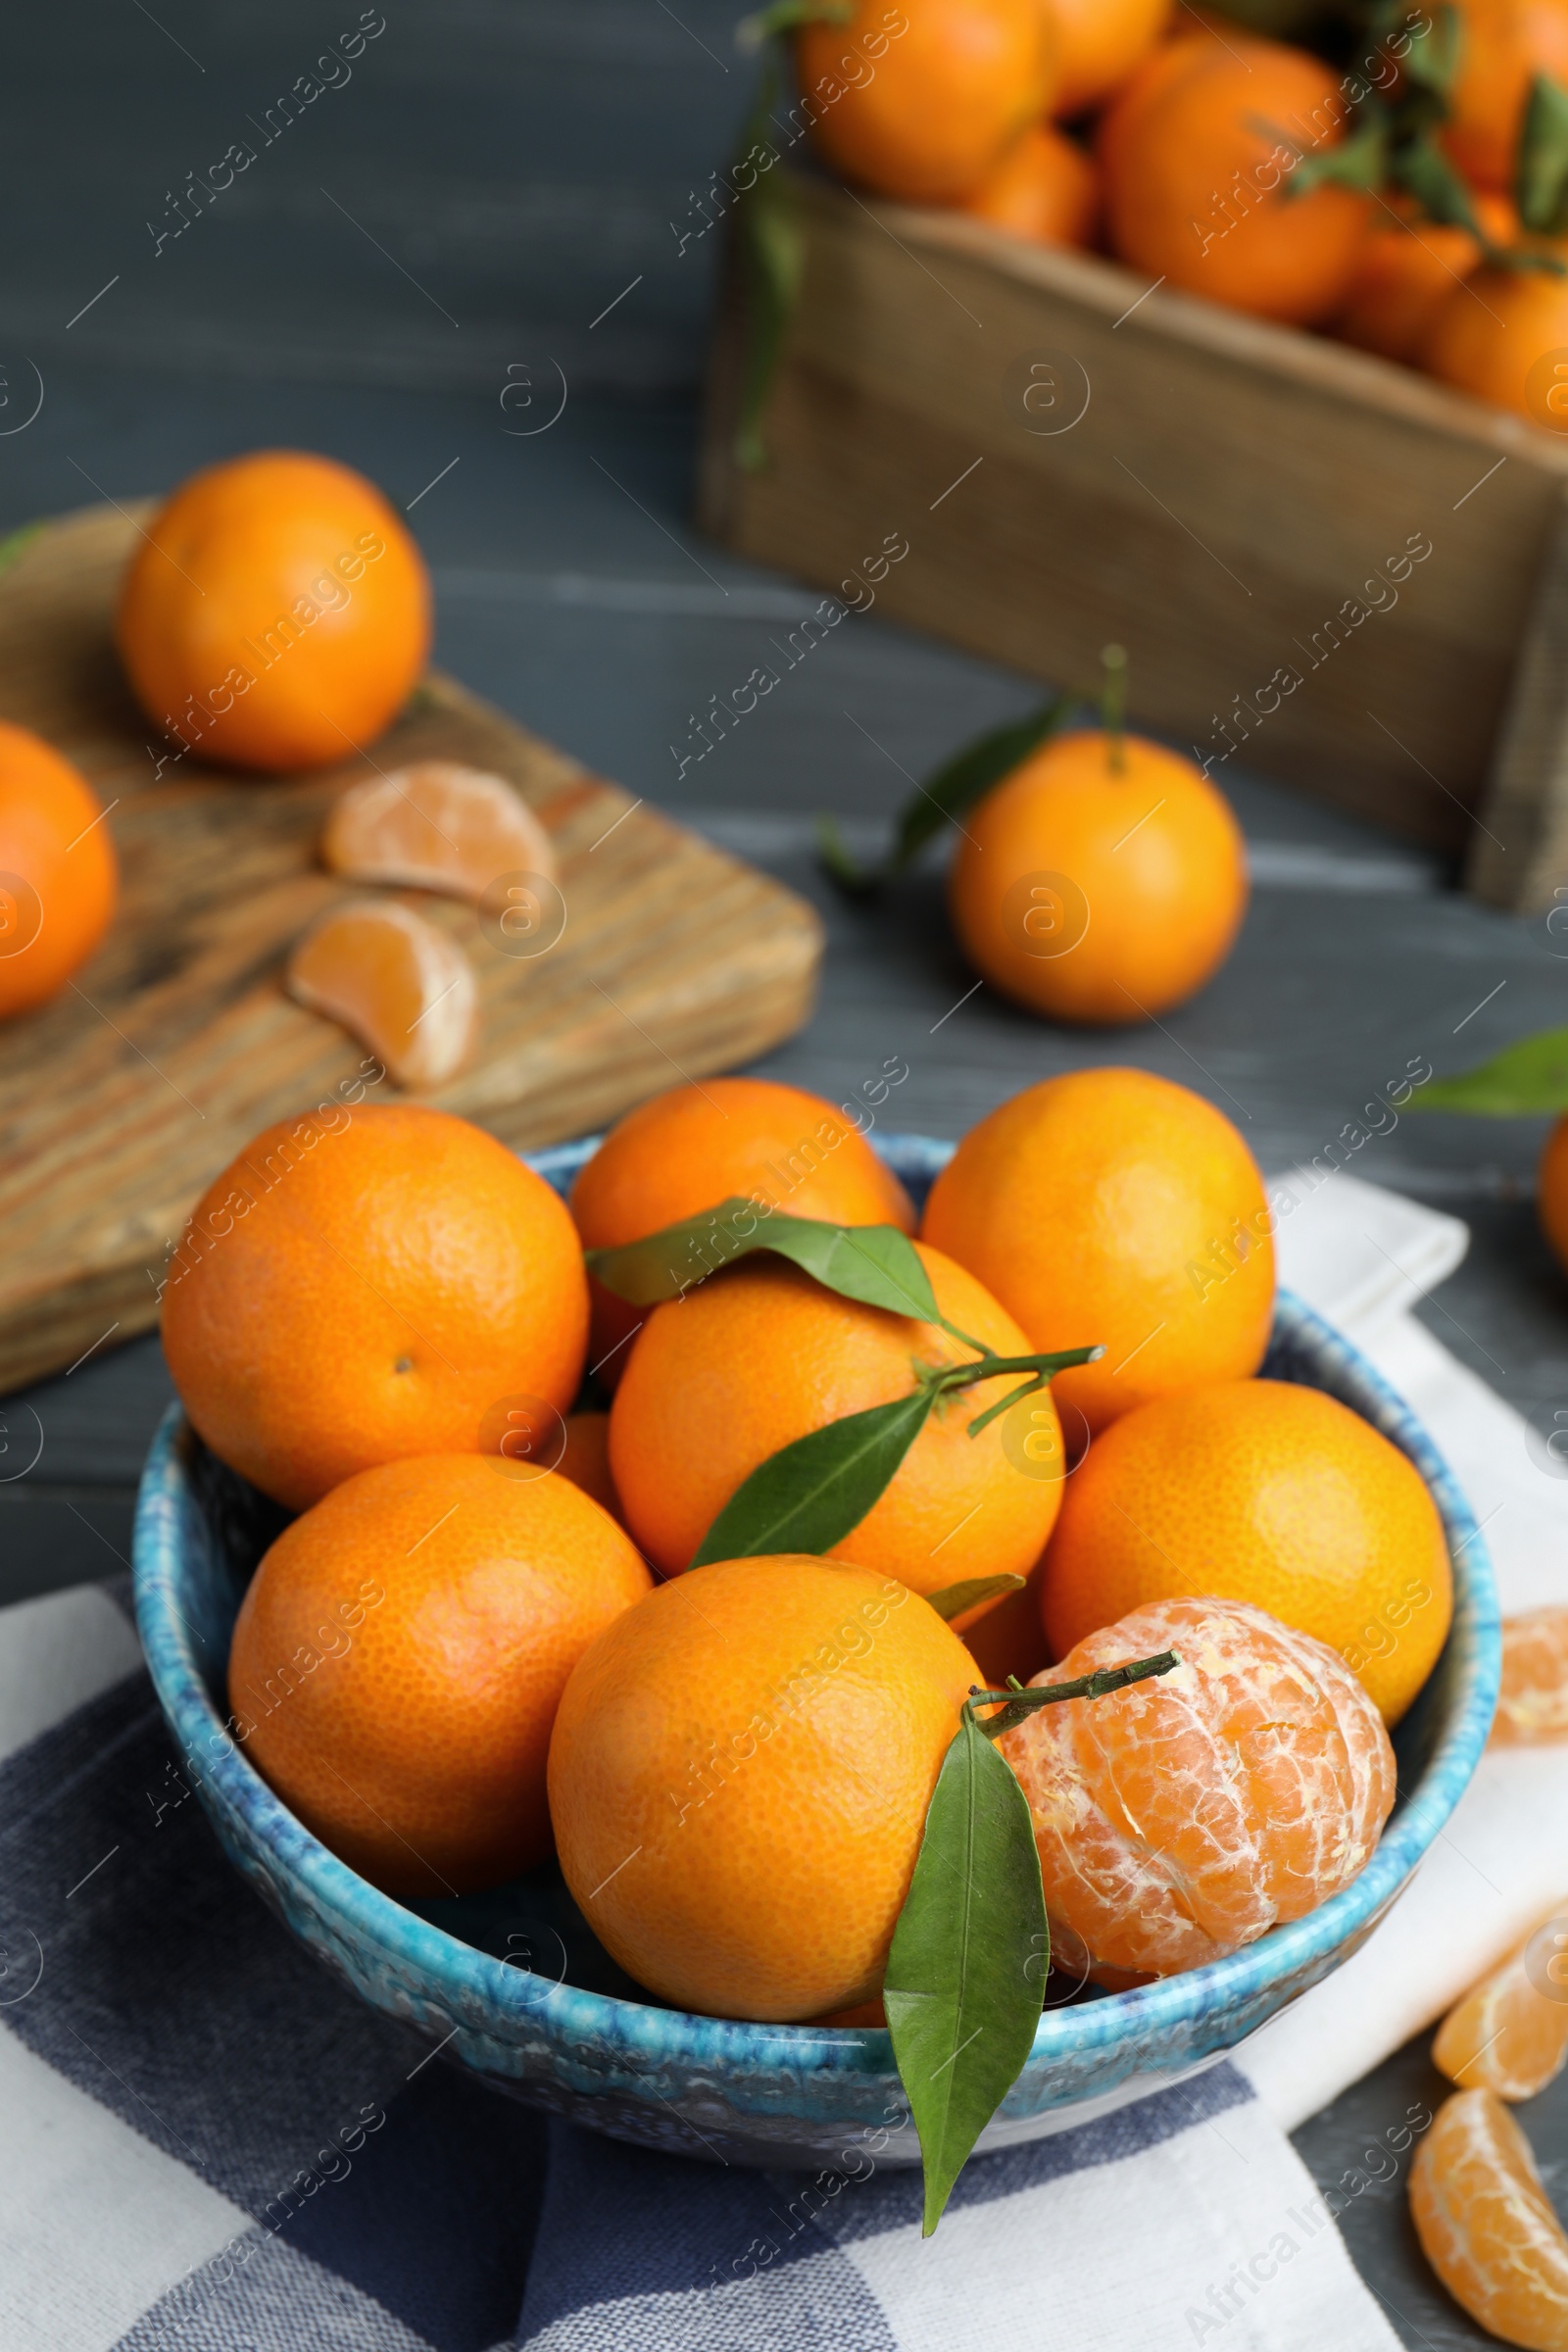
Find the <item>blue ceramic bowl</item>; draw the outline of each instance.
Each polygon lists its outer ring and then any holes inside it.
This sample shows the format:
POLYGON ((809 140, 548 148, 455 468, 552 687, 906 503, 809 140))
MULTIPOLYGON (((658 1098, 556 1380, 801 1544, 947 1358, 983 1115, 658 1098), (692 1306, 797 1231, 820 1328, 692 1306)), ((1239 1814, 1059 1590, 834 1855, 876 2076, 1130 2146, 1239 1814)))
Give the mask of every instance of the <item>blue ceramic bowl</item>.
MULTIPOLYGON (((224 1733, 224 1671, 234 1618, 251 1568, 282 1518, 202 1447, 175 1408, 156 1437, 141 1484, 134 1545, 137 1617, 157 1693, 198 1793, 229 1857, 303 1943, 371 2006, 407 2022, 494 2086, 627 2140, 743 2164, 854 2168, 853 2141, 906 2113, 886 2033, 719 2022, 660 2006, 619 1973, 589 1935, 553 1867, 481 1897, 411 1907, 381 1894, 323 1847, 276 1798, 224 1733)), ((1497 1605, 1488 1557, 1466 1503, 1422 1427, 1360 1354, 1293 1296, 1281 1295, 1265 1373, 1324 1391, 1357 1411, 1416 1463, 1442 1513, 1453 1563, 1456 1613, 1444 1654, 1396 1738, 1402 1794, 1369 1864, 1355 1883, 1312 1913, 1210 1966, 1138 1989, 1047 2007, 1028 2062, 979 2145, 1001 2148, 1086 2121, 1208 2065, 1354 1952, 1398 1892, 1465 1788, 1487 1739, 1500 1675, 1497 1605)), ((890 1137, 882 1152, 918 1199, 952 1150, 928 1139, 890 1137)), ((588 1142, 537 1154, 530 1163, 564 1191, 593 1146, 588 1142)), ((914 2132, 895 2128, 883 2161, 918 2161, 914 2132)))

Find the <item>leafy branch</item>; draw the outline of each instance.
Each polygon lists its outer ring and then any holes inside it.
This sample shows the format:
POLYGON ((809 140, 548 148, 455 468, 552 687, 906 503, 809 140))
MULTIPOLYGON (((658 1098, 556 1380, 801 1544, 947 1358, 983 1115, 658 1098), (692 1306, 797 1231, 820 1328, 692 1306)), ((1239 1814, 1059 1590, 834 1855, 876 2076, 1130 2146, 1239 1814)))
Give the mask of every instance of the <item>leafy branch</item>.
POLYGON ((914 1388, 904 1396, 828 1423, 771 1454, 743 1482, 712 1523, 689 1565, 699 1567, 714 1561, 790 1552, 826 1553, 859 1525, 883 1494, 939 1400, 981 1382, 1020 1372, 1031 1377, 967 1426, 972 1439, 1000 1413, 1045 1387, 1056 1372, 1097 1360, 1104 1348, 1095 1347, 1036 1355, 1001 1357, 986 1350, 969 1362, 917 1369, 914 1388))
POLYGON ((1057 1372, 1098 1359, 1102 1347, 1002 1357, 942 1315, 923 1261, 907 1236, 893 1226, 846 1227, 763 1209, 756 1199, 730 1198, 713 1208, 632 1244, 586 1252, 588 1270, 616 1296, 640 1307, 672 1300, 724 1266, 760 1250, 782 1256, 840 1297, 944 1330, 973 1353, 971 1360, 918 1368, 907 1396, 826 1424, 769 1456, 743 1483, 710 1528, 691 1564, 783 1552, 825 1553, 860 1523, 892 1480, 930 1413, 945 1398, 984 1381, 1019 1374, 1022 1384, 980 1413, 967 1428, 976 1438, 998 1415, 1041 1391, 1057 1372))

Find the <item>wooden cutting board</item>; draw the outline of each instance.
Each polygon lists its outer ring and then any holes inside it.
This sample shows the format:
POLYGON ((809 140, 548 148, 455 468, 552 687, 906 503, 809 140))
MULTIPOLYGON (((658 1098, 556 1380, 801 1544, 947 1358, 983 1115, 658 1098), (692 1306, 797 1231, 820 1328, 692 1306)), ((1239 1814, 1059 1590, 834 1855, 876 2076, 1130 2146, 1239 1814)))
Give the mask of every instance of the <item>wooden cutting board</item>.
MULTIPOLYGON (((348 887, 317 865, 314 847, 334 797, 360 776, 428 757, 456 759, 508 777, 537 810, 555 840, 567 923, 558 945, 530 961, 500 953, 468 905, 401 893, 467 947, 479 982, 483 1028, 476 1061, 425 1100, 471 1118, 517 1147, 534 1147, 590 1129, 662 1088, 751 1059, 794 1032, 810 1010, 823 935, 814 911, 786 889, 605 782, 438 674, 368 757, 300 780, 241 780, 185 759, 154 775, 163 745, 131 700, 113 652, 109 623, 117 582, 144 513, 93 508, 44 526, 0 574, 0 714, 37 730, 81 767, 105 802, 122 869, 121 912, 105 945, 51 1004, 0 1027, 0 1390, 72 1365, 85 1351, 153 1325, 166 1253, 202 1190, 258 1128, 313 1106, 359 1070, 366 1050, 282 993, 285 955, 308 919, 348 887)), ((405 1100, 387 1079, 368 1099, 405 1100)))

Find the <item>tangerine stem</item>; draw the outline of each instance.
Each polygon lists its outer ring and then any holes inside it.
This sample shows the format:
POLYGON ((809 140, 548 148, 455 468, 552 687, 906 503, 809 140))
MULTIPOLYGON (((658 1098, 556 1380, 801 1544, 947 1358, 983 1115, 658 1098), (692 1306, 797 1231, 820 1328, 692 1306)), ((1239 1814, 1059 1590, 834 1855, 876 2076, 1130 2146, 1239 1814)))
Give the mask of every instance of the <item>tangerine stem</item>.
POLYGON ((1103 647, 1102 658, 1103 676, 1102 694, 1102 720, 1107 740, 1107 755, 1110 771, 1117 774, 1125 773, 1125 715, 1128 664, 1127 651, 1117 643, 1103 647))
POLYGON ((1016 1726, 1042 1706, 1075 1698, 1098 1699, 1142 1681, 1165 1675, 1180 1664, 1178 1653, 1168 1650, 1158 1655, 1097 1671, 1074 1681, 1012 1690, 987 1690, 972 1686, 969 1697, 963 1702, 977 1728, 993 1740, 1016 1726), (972 1713, 975 1706, 997 1703, 1002 1712, 983 1721, 972 1713))
POLYGON ((974 1363, 945 1367, 925 1376, 941 1394, 953 1393, 985 1380, 1022 1372, 1036 1376, 989 1408, 969 1425, 968 1434, 975 1437, 995 1418, 1020 1398, 1046 1385, 1055 1373, 1099 1359, 1106 1350, 1100 1345, 1088 1348, 1026 1356, 1001 1357, 986 1351, 974 1363))

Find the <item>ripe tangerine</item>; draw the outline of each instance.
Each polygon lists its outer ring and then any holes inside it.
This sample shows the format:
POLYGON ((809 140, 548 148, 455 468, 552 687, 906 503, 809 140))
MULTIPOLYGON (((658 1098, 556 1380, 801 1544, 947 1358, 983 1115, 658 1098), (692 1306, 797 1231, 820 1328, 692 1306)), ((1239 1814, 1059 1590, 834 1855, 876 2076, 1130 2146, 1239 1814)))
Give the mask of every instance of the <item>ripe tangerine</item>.
POLYGON ((1443 142, 1466 178, 1482 189, 1505 191, 1513 185, 1520 132, 1531 82, 1538 73, 1568 85, 1568 7, 1563 0, 1451 0, 1458 20, 1458 66, 1448 96, 1443 142))
POLYGON ((1038 1350, 1102 1342, 1103 1359, 1057 1375, 1052 1390, 1076 1453, 1085 1422, 1093 1432, 1151 1397, 1197 1383, 1247 1377, 1261 1363, 1272 1322, 1274 1287, 1273 1218, 1255 1163, 1232 1122, 1191 1091, 1144 1071, 1111 1067, 1074 1072, 1041 1082, 1004 1102, 972 1128, 931 1189, 921 1237, 970 1270, 1016 1319, 1038 1350))
POLYGON ((172 1375, 193 1425, 217 1454, 289 1508, 303 1509, 355 1472, 405 1454, 503 1450, 510 1409, 563 1412, 575 1395, 586 1349, 587 1293, 575 1233, 560 1197, 504 1146, 469 1123, 426 1106, 343 1104, 264 1130, 208 1188, 175 1249, 163 1298, 163 1338, 172 1375))
POLYGON ((203 757, 253 769, 289 771, 340 760, 384 730, 422 674, 431 637, 430 590, 423 562, 408 528, 381 493, 357 472, 326 458, 299 452, 263 451, 204 468, 175 491, 147 527, 123 576, 115 636, 132 687, 152 722, 203 757))
MULTIPOLYGON (((890 1224, 911 1232, 916 1216, 904 1186, 863 1140, 876 1115, 869 1104, 844 1104, 842 1113, 820 1096, 772 1081, 728 1076, 670 1090, 636 1107, 619 1120, 576 1177, 568 1202, 584 1249, 616 1248, 701 1214, 732 1197, 748 1199, 766 1211, 853 1226, 890 1224)), ((624 1368, 626 1345, 645 1319, 645 1310, 629 1305, 590 1277, 593 1315, 590 1360, 599 1379, 612 1387, 624 1368)), ((886 1077, 869 1083, 867 1094, 887 1096, 886 1077)))
POLYGON ((74 766, 30 730, 0 721, 0 1019, 34 1006, 54 996, 96 949, 112 920, 119 895, 119 865, 101 802, 74 766))
POLYGON ((1123 261, 1171 286, 1289 323, 1317 324, 1343 306, 1372 218, 1368 196, 1329 181, 1297 198, 1287 190, 1295 157, 1340 145, 1347 109, 1335 74, 1306 51, 1238 34, 1222 43, 1195 32, 1154 51, 1102 117, 1099 143, 1110 244, 1123 261))
POLYGON ((1442 1522, 1425 1485, 1409 1459, 1358 1415, 1316 1389, 1253 1378, 1186 1389, 1146 1402, 1102 1433, 1069 1482, 1043 1570, 1041 1609, 1054 1654, 1061 1655, 1102 1625, 1149 1602, 1199 1592, 1250 1602, 1331 1647, 1360 1679, 1390 1724, 1401 1718, 1429 1675, 1447 1635, 1452 1609, 1451 1571, 1442 1522))
POLYGON ((977 969, 1004 993, 1048 1017, 1098 1025, 1133 1024, 1183 1002, 1209 979, 1231 950, 1247 906, 1248 883, 1243 837, 1227 802, 1190 760, 1143 739, 1089 730, 1055 738, 1014 769, 964 818, 949 881, 950 906, 960 943, 977 969))
POLYGON ((624 1968, 662 1999, 708 2015, 785 2021, 820 2018, 878 1995, 895 1924, 910 1883, 932 1790, 976 1669, 958 1637, 899 1581, 836 1560, 781 1555, 711 1564, 660 1587, 608 1628, 579 1660, 563 1696, 550 1750, 549 1792, 558 1849, 567 1885, 594 1932, 624 1968))
MULTIPOLYGON (((1451 289, 1434 315, 1416 351, 1419 364, 1442 382, 1526 417, 1543 428, 1560 434, 1568 430, 1568 276, 1536 270, 1485 267, 1451 289)), ((1531 246, 1568 265, 1568 240, 1531 240, 1531 246)))
POLYGON ((1557 1121, 1548 1133, 1539 1165, 1537 1190, 1538 1213, 1545 1238, 1560 1266, 1568 1273, 1568 1115, 1557 1121))
POLYGON ((422 760, 389 774, 372 774, 350 787, 335 803, 323 830, 320 849, 323 864, 355 881, 408 885, 477 902, 496 878, 519 872, 556 882, 557 862, 551 837, 521 795, 502 777, 450 760, 422 760))
POLYGON ((852 0, 847 22, 807 22, 796 33, 797 77, 811 109, 815 141, 832 167, 884 195, 917 203, 954 201, 979 182, 1008 145, 1044 111, 1054 83, 1054 28, 1052 13, 1037 0, 901 0, 902 30, 890 31, 881 0, 852 0))
POLYGON ((1171 1974, 1226 1956, 1282 1922, 1300 1917, 1351 1882, 1368 1860, 1396 1794, 1396 1765, 1386 1731, 1363 1688, 1325 1645, 1241 1601, 1185 1596, 1152 1602, 1089 1637, 1035 1682, 1068 1681, 1104 1667, 1173 1649, 1181 1662, 1174 1671, 1095 1701, 1071 1700, 1039 1709, 998 1740, 1030 1801, 1054 1952, 1114 1986, 1171 1974))
MULTIPOLYGON (((1361 251, 1344 307, 1331 322, 1331 332, 1342 341, 1392 360, 1413 365, 1440 309, 1480 265, 1483 247, 1465 227, 1417 219, 1408 203, 1382 216, 1361 251)), ((1511 206, 1499 197, 1482 194, 1474 198, 1475 211, 1494 245, 1507 246, 1518 232, 1511 206)))
POLYGON ((1157 46, 1173 13, 1174 0, 1049 0, 1057 30, 1058 74, 1051 113, 1065 121, 1104 104, 1157 46))
POLYGON ((390 1894, 433 1897, 492 1886, 546 1859, 552 1842, 544 1778, 552 1724, 567 1677, 593 1639, 648 1592, 652 1578, 623 1532, 574 1485, 555 1475, 513 1475, 502 1461, 468 1453, 401 1458, 352 1476, 285 1529, 264 1558, 240 1607, 227 1673, 232 1731, 257 1768, 295 1814, 342 1859, 390 1894))
POLYGON ((1048 245, 1088 246, 1094 241, 1100 211, 1099 177, 1094 162, 1076 142, 1049 124, 1031 125, 959 204, 958 209, 1021 239, 1048 245))
MULTIPOLYGON (((975 1361, 975 1353, 942 1329, 839 1297, 788 1262, 758 1255, 710 1277, 683 1299, 657 1306, 634 1345, 611 1415, 610 1464, 633 1538, 665 1575, 684 1571, 724 1505, 766 1457, 827 1423, 911 1394, 919 1368, 975 1361)), ((986 1381, 939 1399, 881 1497, 828 1554, 891 1576, 923 1594, 990 1574, 1028 1574, 1046 1542, 1059 1505, 1063 1466, 1059 1428, 1047 1391, 1017 1408, 1037 1442, 1038 1462, 1021 1454, 1008 1413, 971 1439, 968 1425, 1022 1383, 1015 1374, 986 1381)), ((999 1356, 1029 1352, 1023 1333, 970 1274, 923 1245, 918 1249, 942 1314, 999 1356)))

